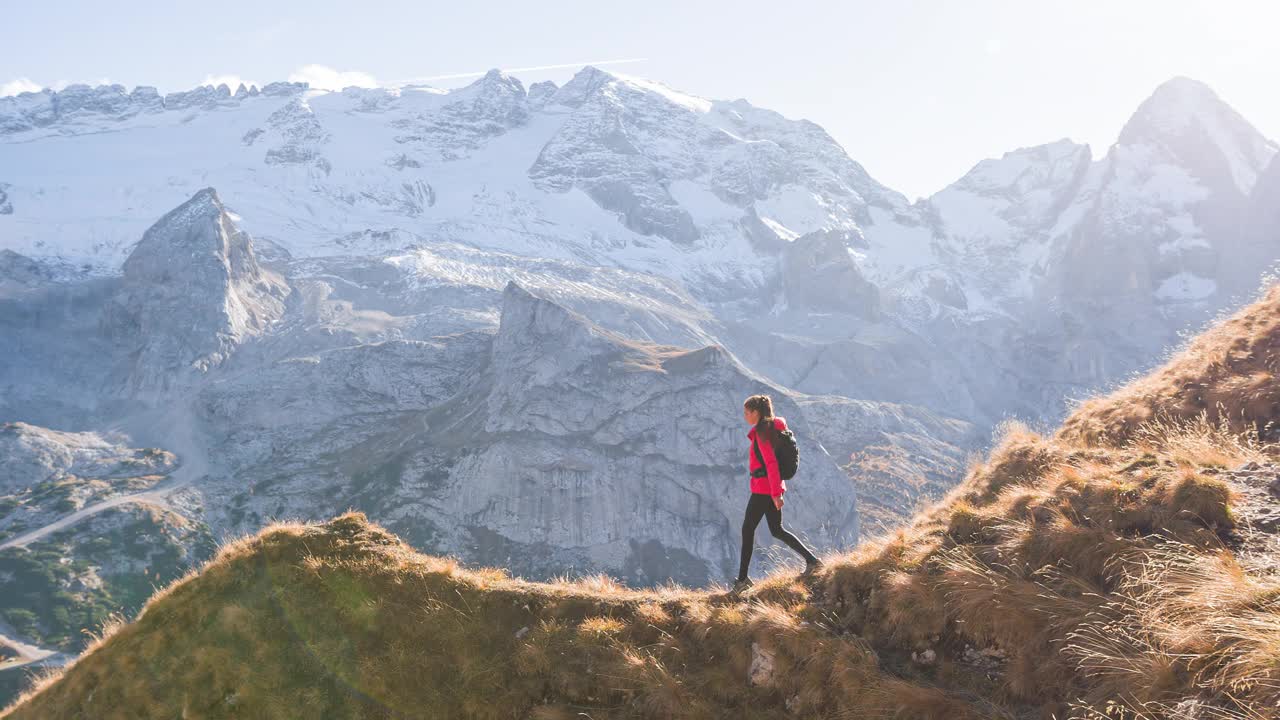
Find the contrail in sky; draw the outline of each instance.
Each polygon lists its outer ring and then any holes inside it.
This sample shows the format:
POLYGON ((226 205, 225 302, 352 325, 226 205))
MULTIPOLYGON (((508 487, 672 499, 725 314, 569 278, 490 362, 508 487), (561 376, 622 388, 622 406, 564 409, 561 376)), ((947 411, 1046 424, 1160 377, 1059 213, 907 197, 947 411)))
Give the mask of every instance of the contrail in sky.
MULTIPOLYGON (((530 72, 582 67, 588 65, 595 66, 625 64, 644 62, 648 58, 630 58, 599 61, 580 62, 516 68, 503 68, 502 72, 511 73, 530 72)), ((392 83, 390 85, 403 85, 436 81, 484 76, 488 71, 459 73, 416 78, 392 83)))

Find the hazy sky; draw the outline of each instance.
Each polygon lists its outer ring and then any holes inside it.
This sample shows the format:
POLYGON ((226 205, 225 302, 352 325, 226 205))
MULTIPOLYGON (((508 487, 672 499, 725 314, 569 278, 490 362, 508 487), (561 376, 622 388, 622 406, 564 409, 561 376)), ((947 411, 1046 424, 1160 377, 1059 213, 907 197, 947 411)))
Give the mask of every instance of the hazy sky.
MULTIPOLYGON (((385 83, 468 72, 640 58, 644 60, 605 67, 715 99, 747 98, 754 104, 820 123, 876 178, 913 198, 940 190, 982 158, 1064 137, 1091 144, 1100 156, 1138 104, 1162 81, 1179 74, 1205 81, 1267 136, 1280 139, 1280 1, 1178 0, 895 2, 718 1, 574 2, 366 2, 223 0, 215 3, 151 2, 66 2, 5 4, 5 41, 0 46, 0 85, 5 91, 78 82, 156 85, 162 92, 182 90, 225 75, 261 84, 300 75, 320 82, 385 83)), ((563 82, 572 69, 516 72, 525 83, 548 79, 563 82)), ((432 83, 446 88, 470 81, 457 78, 432 83)))

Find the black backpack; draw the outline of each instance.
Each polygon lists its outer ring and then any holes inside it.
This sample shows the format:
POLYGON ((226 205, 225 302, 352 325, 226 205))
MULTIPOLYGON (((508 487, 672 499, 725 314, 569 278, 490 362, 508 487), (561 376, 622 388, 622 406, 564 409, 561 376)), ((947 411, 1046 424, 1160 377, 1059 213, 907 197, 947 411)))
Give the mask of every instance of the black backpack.
MULTIPOLYGON (((789 480, 794 477, 798 468, 799 457, 797 440, 793 432, 789 428, 776 433, 778 438, 773 444, 774 452, 780 476, 784 480, 789 480)), ((757 442, 753 443, 757 458, 762 468, 766 466, 757 442)))

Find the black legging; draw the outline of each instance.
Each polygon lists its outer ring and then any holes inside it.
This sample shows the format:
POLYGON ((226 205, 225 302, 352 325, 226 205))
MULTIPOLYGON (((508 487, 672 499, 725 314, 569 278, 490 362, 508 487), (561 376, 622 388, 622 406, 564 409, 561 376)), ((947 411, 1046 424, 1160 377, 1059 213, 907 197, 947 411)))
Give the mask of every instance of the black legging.
POLYGON ((783 541, 809 563, 817 560, 816 556, 794 535, 782 526, 782 511, 775 506, 772 496, 761 493, 752 493, 747 506, 742 527, 742 542, 739 580, 747 579, 749 565, 753 549, 755 532, 762 516, 767 518, 768 526, 772 535, 783 541))

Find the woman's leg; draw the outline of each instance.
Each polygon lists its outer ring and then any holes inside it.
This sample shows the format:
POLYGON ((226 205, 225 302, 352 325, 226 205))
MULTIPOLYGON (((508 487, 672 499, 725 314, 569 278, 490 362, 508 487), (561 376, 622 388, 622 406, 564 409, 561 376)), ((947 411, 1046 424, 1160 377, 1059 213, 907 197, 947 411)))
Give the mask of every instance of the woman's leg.
POLYGON ((749 565, 753 549, 755 532, 761 519, 766 511, 766 504, 761 499, 768 501, 768 506, 772 506, 772 500, 770 496, 757 493, 752 493, 748 502, 742 526, 742 540, 738 580, 745 580, 748 576, 749 565))
POLYGON ((784 542, 805 559, 808 564, 817 560, 816 556, 793 534, 784 528, 782 522, 782 511, 775 506, 769 497, 769 504, 765 510, 765 514, 771 534, 784 542))

